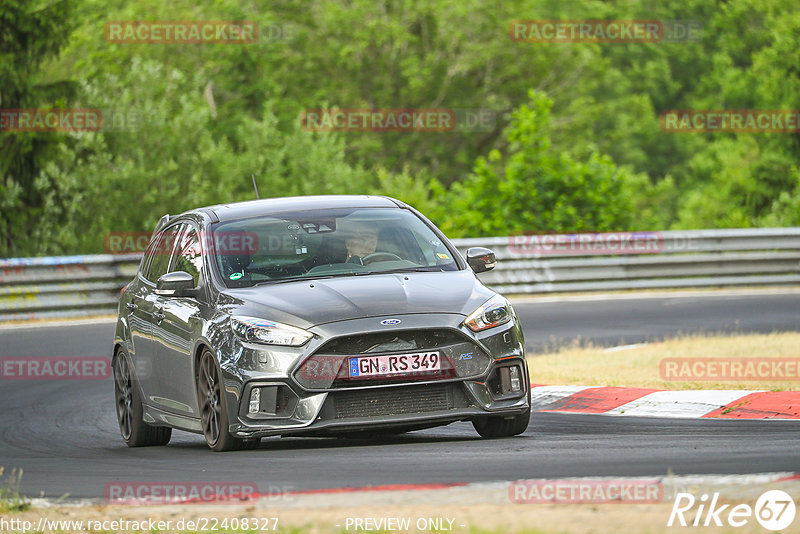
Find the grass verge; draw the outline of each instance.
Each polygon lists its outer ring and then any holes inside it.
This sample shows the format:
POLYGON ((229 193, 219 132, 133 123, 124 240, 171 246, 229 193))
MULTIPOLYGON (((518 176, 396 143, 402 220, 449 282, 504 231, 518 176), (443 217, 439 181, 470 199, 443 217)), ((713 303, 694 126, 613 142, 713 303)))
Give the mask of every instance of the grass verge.
POLYGON ((4 467, 0 466, 0 513, 17 512, 22 512, 30 509, 30 504, 20 491, 22 474, 22 470, 12 469, 11 473, 4 478, 4 467))
POLYGON ((708 380, 686 381, 666 380, 661 375, 660 362, 668 358, 777 358, 800 361, 800 333, 774 333, 770 334, 724 336, 690 336, 616 350, 590 346, 568 346, 545 354, 528 357, 533 384, 637 387, 674 390, 709 389, 747 389, 781 391, 800 390, 800 381, 785 374, 778 380, 708 380))

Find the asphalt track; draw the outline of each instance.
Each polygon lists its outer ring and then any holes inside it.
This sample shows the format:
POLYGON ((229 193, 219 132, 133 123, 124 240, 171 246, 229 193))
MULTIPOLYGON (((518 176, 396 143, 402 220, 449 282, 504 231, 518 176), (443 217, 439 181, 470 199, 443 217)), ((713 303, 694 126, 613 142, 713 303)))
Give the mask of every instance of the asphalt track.
MULTIPOLYGON (((31 496, 102 499, 106 483, 132 481, 255 482, 262 492, 382 485, 493 481, 544 477, 665 475, 669 470, 677 474, 740 474, 800 470, 800 421, 681 420, 546 413, 533 414, 530 427, 523 436, 500 440, 481 440, 467 422, 379 441, 360 441, 318 438, 264 439, 259 450, 214 455, 199 436, 176 431, 168 448, 128 449, 119 436, 113 408, 111 381, 1 381, 0 389, 0 466, 23 469, 22 491, 31 496)), ((558 342, 581 339, 601 345, 618 345, 696 332, 760 332, 800 330, 800 293, 778 294, 734 294, 537 302, 528 301, 515 304, 526 330, 526 343, 533 352, 558 342)), ((108 356, 113 325, 107 322, 99 324, 0 329, 0 357, 108 356)))

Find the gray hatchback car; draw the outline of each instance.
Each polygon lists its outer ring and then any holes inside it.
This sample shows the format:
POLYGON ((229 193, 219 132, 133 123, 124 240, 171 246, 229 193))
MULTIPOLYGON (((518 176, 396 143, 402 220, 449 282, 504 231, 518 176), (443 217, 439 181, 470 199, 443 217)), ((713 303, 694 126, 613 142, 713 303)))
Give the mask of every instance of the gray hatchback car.
POLYGON ((530 388, 521 326, 509 301, 484 286, 474 275, 495 267, 494 253, 484 248, 468 249, 466 260, 431 222, 410 206, 392 198, 375 196, 313 196, 260 200, 195 209, 177 216, 164 216, 157 225, 134 279, 122 290, 113 349, 116 411, 123 440, 130 446, 166 445, 175 429, 204 434, 207 444, 215 451, 256 448, 261 437, 279 435, 339 435, 367 437, 415 430, 469 420, 482 437, 514 436, 526 431, 530 415, 530 388))

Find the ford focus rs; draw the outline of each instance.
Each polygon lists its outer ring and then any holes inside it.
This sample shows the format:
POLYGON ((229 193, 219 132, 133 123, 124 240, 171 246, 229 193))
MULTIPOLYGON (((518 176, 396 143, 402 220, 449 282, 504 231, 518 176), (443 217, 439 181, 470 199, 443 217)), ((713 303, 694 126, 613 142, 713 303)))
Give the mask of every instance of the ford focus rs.
POLYGON ((157 225, 134 279, 122 289, 113 349, 116 412, 122 437, 129 446, 166 445, 175 429, 203 434, 208 445, 215 451, 255 448, 263 436, 375 435, 410 431, 469 420, 481 436, 491 438, 518 435, 529 426, 530 390, 521 326, 509 301, 482 285, 475 275, 495 267, 495 254, 484 248, 469 248, 465 258, 430 221, 410 206, 385 196, 319 196, 269 199, 195 209, 177 216, 164 216, 157 225))

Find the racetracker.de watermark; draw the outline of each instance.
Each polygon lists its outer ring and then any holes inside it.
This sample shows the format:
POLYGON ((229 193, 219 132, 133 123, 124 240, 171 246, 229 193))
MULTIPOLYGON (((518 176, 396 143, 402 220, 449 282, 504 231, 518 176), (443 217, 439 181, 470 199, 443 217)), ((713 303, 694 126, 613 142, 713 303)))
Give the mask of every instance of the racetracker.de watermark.
POLYGON ((359 358, 352 358, 348 356, 316 354, 306 359, 296 372, 297 377, 316 385, 329 383, 335 380, 346 381, 357 381, 379 373, 383 381, 400 381, 433 377, 446 378, 455 378, 455 371, 452 363, 447 355, 441 355, 436 351, 420 351, 403 355, 375 356, 363 356, 359 358))
POLYGON ((188 518, 184 517, 174 517, 170 519, 162 519, 151 517, 136 519, 106 516, 100 519, 51 519, 43 515, 37 519, 0 516, 0 532, 27 534, 31 532, 72 532, 87 533, 102 532, 239 532, 278 531, 279 517, 225 517, 205 516, 188 518))
POLYGON ((743 109, 739 110, 668 110, 661 113, 659 117, 660 126, 663 131, 670 133, 711 133, 715 132, 724 133, 795 133, 800 132, 800 110, 772 110, 743 109))
POLYGON ((5 380, 101 380, 111 378, 111 363, 109 357, 5 357, 0 359, 0 379, 5 380))
MULTIPOLYGON (((253 232, 235 231, 219 231, 215 232, 199 232, 198 239, 205 251, 213 251, 219 255, 251 255, 258 251, 260 246, 258 234, 253 232)), ((148 232, 109 232, 104 238, 104 249, 109 254, 122 254, 141 253, 146 250, 151 239, 152 234, 148 232)), ((289 236, 270 236, 261 245, 263 251, 271 252, 284 251, 289 249, 296 250, 295 243, 289 236)), ((170 255, 173 251, 174 239, 165 238, 160 241, 154 247, 152 251, 153 255, 170 255)), ((295 252, 299 254, 304 252, 295 252)))
POLYGON ((402 108, 356 109, 319 108, 321 109, 307 109, 300 115, 301 126, 305 131, 322 132, 487 132, 495 129, 497 122, 497 112, 488 109, 454 108, 402 108))
POLYGON ((104 132, 136 132, 144 130, 150 130, 166 128, 169 122, 169 116, 164 112, 153 110, 142 110, 126 108, 103 108, 99 110, 102 116, 102 125, 101 130, 104 132))
POLYGON ((102 129, 102 112, 98 109, 70 108, 30 108, 28 109, 0 109, 0 131, 15 132, 93 132, 102 129))
POLYGON ((31 108, 27 109, 0 109, 0 131, 17 132, 111 132, 138 131, 149 129, 166 127, 169 119, 164 114, 150 111, 140 111, 132 109, 102 108, 31 108))
POLYGON ((513 20, 508 27, 509 38, 513 41, 523 43, 644 43, 698 41, 702 39, 703 29, 702 22, 695 20, 627 20, 605 19, 549 20, 540 19, 536 20, 513 20))
MULTIPOLYGON (((153 481, 108 482, 104 488, 104 499, 111 504, 124 504, 128 505, 147 504, 192 503, 224 503, 234 501, 245 501, 254 499, 260 496, 258 485, 254 482, 235 482, 225 481, 221 482, 153 481)), ((286 498, 288 492, 280 488, 272 488, 268 493, 286 498)))
POLYGON ((772 358, 666 358, 661 360, 659 366, 661 378, 665 380, 682 381, 738 381, 742 380, 763 381, 795 381, 800 380, 800 359, 772 358))
MULTIPOLYGON (((514 254, 521 255, 605 255, 628 254, 655 254, 663 251, 665 243, 664 235, 660 232, 643 231, 639 232, 576 233, 572 234, 538 234, 516 235, 509 237, 509 251, 514 254)), ((678 245, 687 250, 697 245, 685 238, 681 243, 676 242, 672 243, 671 249, 678 245)))
POLYGON ((657 480, 632 480, 620 479, 604 480, 576 479, 554 480, 541 479, 537 480, 525 480, 512 482, 509 486, 508 492, 509 500, 514 504, 570 503, 656 503, 662 501, 664 493, 663 485, 657 480))
POLYGON ((106 21, 104 29, 104 37, 107 42, 118 44, 251 44, 259 41, 259 28, 256 22, 249 21, 128 21, 106 21))

